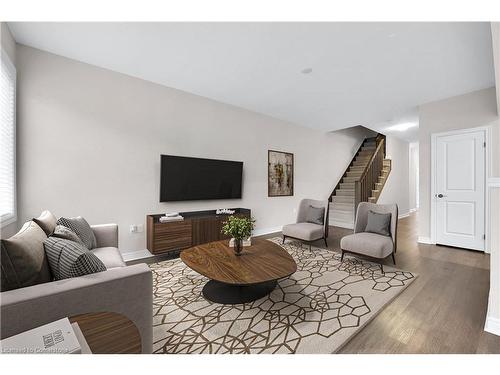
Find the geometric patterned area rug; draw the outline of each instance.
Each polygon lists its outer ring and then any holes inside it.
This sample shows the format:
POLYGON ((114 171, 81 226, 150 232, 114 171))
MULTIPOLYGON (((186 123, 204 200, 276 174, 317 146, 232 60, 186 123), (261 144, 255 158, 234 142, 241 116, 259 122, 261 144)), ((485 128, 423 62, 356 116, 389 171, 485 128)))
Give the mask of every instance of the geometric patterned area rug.
POLYGON ((280 237, 269 239, 285 248, 297 262, 297 272, 287 278, 281 279, 273 292, 269 295, 251 303, 235 305, 223 305, 206 301, 200 292, 208 279, 188 268, 179 258, 152 264, 154 296, 153 305, 153 353, 334 353, 339 349, 416 278, 415 274, 384 266, 385 275, 381 273, 379 265, 348 256, 340 263, 340 253, 315 247, 303 246, 297 241, 288 241, 282 246, 280 237))

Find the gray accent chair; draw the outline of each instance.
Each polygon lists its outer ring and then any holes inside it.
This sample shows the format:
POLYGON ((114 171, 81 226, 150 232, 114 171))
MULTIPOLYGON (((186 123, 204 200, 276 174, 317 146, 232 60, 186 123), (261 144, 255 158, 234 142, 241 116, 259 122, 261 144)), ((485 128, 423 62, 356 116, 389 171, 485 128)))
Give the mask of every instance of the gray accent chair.
POLYGON ((0 338, 3 339, 62 318, 90 312, 114 312, 122 314, 134 322, 140 332, 143 353, 152 353, 152 272, 146 264, 126 265, 118 248, 118 226, 113 224, 91 226, 97 240, 97 248, 92 250, 96 255, 107 267, 106 271, 89 275, 44 283, 6 291, 0 293, 0 338))
POLYGON ((287 237, 297 239, 309 243, 309 248, 311 248, 311 243, 318 240, 323 239, 326 246, 328 246, 327 242, 328 234, 328 226, 329 202, 328 200, 324 200, 302 199, 300 203, 297 215, 296 223, 284 225, 282 229, 283 239, 283 244, 287 237), (324 208, 323 225, 307 222, 306 219, 309 206, 324 208))
POLYGON ((384 272, 381 261, 391 255, 395 266, 396 263, 395 258, 395 254, 397 250, 397 235, 398 213, 398 208, 397 204, 391 204, 383 205, 366 202, 360 202, 358 206, 354 228, 354 234, 348 235, 343 237, 340 242, 340 247, 342 252, 341 261, 343 261, 345 252, 360 255, 380 262, 381 271, 384 272), (367 225, 368 212, 371 211, 382 214, 391 213, 390 236, 386 236, 374 233, 364 232, 367 225))

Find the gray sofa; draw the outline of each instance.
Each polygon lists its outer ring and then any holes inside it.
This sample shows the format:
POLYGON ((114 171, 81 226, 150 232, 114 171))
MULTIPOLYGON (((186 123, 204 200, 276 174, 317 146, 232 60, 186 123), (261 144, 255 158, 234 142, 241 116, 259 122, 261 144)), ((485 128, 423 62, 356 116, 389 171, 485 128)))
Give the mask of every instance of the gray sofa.
POLYGON ((106 266, 106 271, 78 277, 43 283, 6 291, 0 293, 0 338, 5 338, 56 320, 61 318, 89 312, 114 312, 122 314, 134 322, 141 335, 143 353, 152 353, 152 272, 146 264, 141 264, 126 266, 118 247, 118 226, 113 224, 91 226, 96 238, 98 247, 92 250, 96 255, 106 266))

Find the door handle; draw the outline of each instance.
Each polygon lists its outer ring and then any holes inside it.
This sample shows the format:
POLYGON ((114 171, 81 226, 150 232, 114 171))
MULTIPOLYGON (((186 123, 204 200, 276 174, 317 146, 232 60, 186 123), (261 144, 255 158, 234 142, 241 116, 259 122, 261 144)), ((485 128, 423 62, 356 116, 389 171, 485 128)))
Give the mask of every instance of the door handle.
POLYGON ((436 194, 435 197, 440 198, 446 197, 446 195, 440 194, 436 194))

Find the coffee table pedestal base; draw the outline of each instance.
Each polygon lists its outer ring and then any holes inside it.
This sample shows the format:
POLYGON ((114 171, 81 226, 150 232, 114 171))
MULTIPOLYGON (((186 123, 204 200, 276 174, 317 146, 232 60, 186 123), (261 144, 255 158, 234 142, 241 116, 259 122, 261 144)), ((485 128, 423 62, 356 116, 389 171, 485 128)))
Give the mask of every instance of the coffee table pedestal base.
POLYGON ((275 288, 277 284, 277 281, 270 281, 264 283, 240 286, 236 286, 219 282, 211 279, 204 287, 202 291, 204 297, 209 301, 222 304, 238 304, 251 302, 264 297, 272 292, 275 288))

